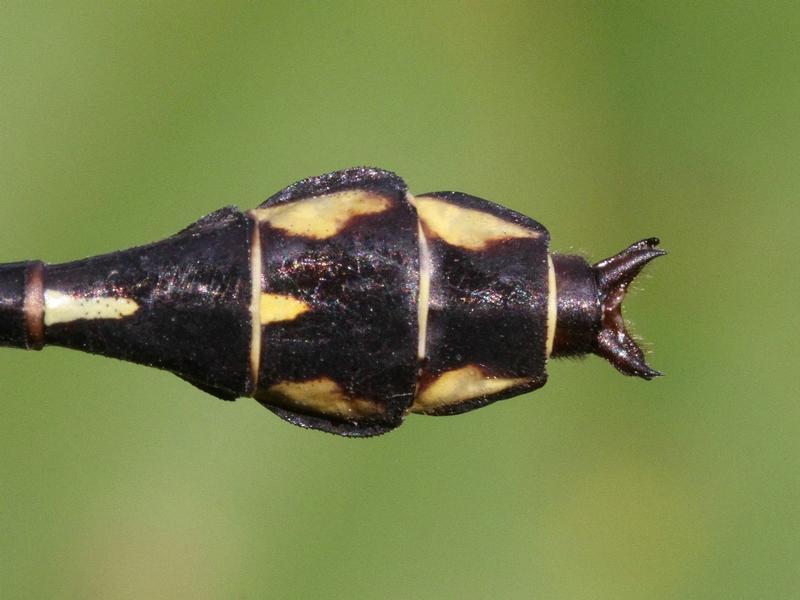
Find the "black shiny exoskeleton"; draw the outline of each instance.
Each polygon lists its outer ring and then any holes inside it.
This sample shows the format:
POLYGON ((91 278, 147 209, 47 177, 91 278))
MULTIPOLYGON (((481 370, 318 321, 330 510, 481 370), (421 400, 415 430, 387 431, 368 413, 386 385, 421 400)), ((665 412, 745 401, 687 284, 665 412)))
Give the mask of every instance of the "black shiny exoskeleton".
POLYGON ((656 238, 646 239, 593 266, 578 256, 551 254, 547 229, 530 218, 482 199, 451 191, 410 196, 403 180, 392 173, 374 168, 354 168, 299 181, 248 212, 229 206, 207 216, 170 238, 145 246, 64 264, 48 265, 35 261, 0 265, 0 345, 32 349, 55 344, 166 369, 223 400, 249 395, 291 423, 348 436, 374 436, 399 426, 409 412, 446 416, 463 412, 544 386, 547 358, 595 353, 607 358, 622 373, 649 379, 659 374, 646 365, 642 352, 626 331, 620 308, 628 286, 646 263, 663 253, 656 238))

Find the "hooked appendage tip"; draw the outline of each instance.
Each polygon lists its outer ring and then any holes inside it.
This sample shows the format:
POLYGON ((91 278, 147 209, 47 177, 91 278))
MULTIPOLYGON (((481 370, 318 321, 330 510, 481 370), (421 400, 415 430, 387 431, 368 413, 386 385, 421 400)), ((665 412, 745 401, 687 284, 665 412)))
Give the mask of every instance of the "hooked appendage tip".
POLYGON ((649 380, 662 375, 662 373, 650 367, 646 362, 644 353, 628 332, 622 314, 622 304, 629 285, 641 271, 644 266, 656 257, 666 255, 665 251, 657 247, 660 239, 653 237, 636 242, 621 252, 594 265, 601 306, 601 327, 596 339, 596 353, 605 358, 618 370, 625 375, 636 376, 649 380))

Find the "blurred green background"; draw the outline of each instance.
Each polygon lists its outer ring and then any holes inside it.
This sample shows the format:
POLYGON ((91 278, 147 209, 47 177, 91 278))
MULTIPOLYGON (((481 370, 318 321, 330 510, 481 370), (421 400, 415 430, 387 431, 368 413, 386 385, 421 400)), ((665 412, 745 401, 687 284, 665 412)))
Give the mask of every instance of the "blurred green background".
POLYGON ((623 378, 598 358, 550 364, 550 384, 536 393, 451 419, 412 416, 397 432, 372 440, 348 440, 290 427, 249 399, 224 404, 166 373, 56 348, 34 353, 0 349, 0 598, 540 598, 545 599, 800 598, 800 404, 797 384, 800 108, 800 7, 775 3, 657 3, 341 2, 332 3, 4 2, 0 5, 0 258, 63 261, 160 239, 225 203, 250 208, 295 179, 362 163, 396 170, 416 192, 455 188, 505 204, 535 217, 550 229, 554 248, 600 259, 643 237, 658 234, 671 254, 650 266, 626 305, 626 314, 652 350, 651 362, 668 376, 650 383, 623 378))

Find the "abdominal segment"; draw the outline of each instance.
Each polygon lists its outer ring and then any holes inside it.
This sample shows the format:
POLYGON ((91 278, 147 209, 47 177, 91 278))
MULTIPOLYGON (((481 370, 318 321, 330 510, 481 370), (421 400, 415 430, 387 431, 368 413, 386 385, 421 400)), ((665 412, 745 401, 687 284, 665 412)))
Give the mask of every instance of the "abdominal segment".
POLYGON ((256 220, 260 236, 262 287, 260 301, 261 349, 255 397, 269 409, 295 424, 350 436, 377 435, 400 425, 407 413, 456 414, 544 385, 548 281, 547 262, 548 233, 541 225, 517 213, 468 195, 447 193, 410 197, 403 181, 392 173, 375 169, 353 169, 302 181, 279 193, 249 214, 256 220))

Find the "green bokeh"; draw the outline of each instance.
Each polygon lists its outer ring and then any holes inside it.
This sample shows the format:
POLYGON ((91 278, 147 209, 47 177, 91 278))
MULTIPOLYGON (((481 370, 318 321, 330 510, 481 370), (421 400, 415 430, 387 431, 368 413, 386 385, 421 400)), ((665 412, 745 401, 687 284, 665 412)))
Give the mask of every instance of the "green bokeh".
POLYGON ((0 349, 0 598, 513 598, 574 599, 797 598, 800 593, 800 399, 797 385, 800 197, 800 8, 776 3, 381 3, 332 3, 0 3, 0 258, 9 261, 38 257, 53 263, 160 239, 224 203, 250 207, 295 179, 357 164, 372 164, 398 171, 414 190, 459 189, 517 208, 549 226, 554 248, 601 258, 642 237, 658 234, 671 255, 654 263, 627 304, 627 315, 653 348, 652 363, 668 375, 650 384, 623 378, 598 359, 551 364, 549 384, 537 393, 451 419, 412 417, 395 433, 363 442, 291 428, 249 399, 224 405, 166 373, 56 348, 34 353, 0 349))

